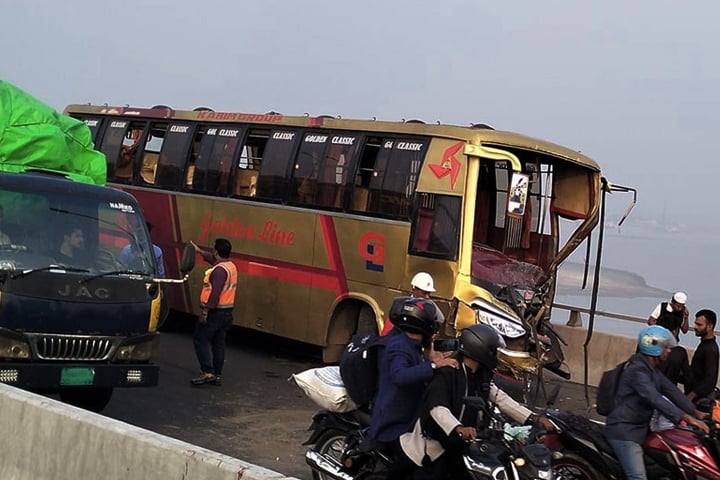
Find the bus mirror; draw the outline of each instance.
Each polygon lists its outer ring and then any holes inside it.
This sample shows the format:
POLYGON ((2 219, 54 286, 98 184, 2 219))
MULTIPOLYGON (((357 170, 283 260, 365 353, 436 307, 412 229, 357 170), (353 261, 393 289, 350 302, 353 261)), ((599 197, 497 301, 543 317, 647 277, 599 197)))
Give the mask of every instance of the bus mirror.
POLYGON ((529 182, 529 175, 518 173, 513 173, 508 198, 507 210, 509 215, 516 216, 523 216, 525 212, 529 182))
POLYGON ((182 275, 184 275, 190 272, 194 268, 195 264, 195 250, 193 246, 187 243, 184 248, 179 268, 182 275))

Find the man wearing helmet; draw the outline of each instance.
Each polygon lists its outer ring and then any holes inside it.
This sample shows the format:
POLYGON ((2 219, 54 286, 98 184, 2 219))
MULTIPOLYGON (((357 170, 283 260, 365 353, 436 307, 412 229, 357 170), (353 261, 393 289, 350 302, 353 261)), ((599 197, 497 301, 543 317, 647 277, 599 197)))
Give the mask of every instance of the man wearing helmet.
POLYGON ((378 393, 373 407, 368 437, 378 449, 387 451, 397 459, 389 478, 402 478, 412 466, 405 458, 399 444, 400 435, 410 430, 416 417, 417 408, 427 382, 432 378, 434 369, 447 366, 458 368, 456 359, 441 357, 431 361, 424 358, 423 350, 428 349, 437 330, 435 305, 426 299, 411 298, 403 302, 402 309, 391 319, 400 332, 389 340, 380 360, 378 393))
POLYGON ((674 335, 667 329, 658 325, 646 326, 639 332, 637 340, 639 350, 629 360, 621 376, 615 398, 615 406, 606 419, 606 436, 623 468, 627 479, 647 479, 643 456, 642 444, 649 432, 649 422, 655 409, 675 424, 682 420, 706 433, 710 432, 708 426, 698 419, 704 418, 704 414, 696 410, 692 402, 669 380, 657 369, 658 365, 670 354, 671 348, 677 343, 674 335))
POLYGON ((479 421, 481 427, 487 426, 487 419, 481 419, 478 409, 464 403, 464 396, 478 396, 491 401, 506 415, 516 422, 523 423, 538 421, 547 429, 553 429, 552 425, 547 419, 539 417, 498 388, 492 382, 494 371, 498 363, 497 350, 504 342, 492 327, 482 324, 477 324, 461 330, 458 349, 459 369, 438 369, 425 393, 420 415, 412 432, 402 436, 400 442, 406 455, 418 466, 425 466, 419 476, 426 478, 461 478, 463 471, 462 453, 467 441, 475 439, 479 421))

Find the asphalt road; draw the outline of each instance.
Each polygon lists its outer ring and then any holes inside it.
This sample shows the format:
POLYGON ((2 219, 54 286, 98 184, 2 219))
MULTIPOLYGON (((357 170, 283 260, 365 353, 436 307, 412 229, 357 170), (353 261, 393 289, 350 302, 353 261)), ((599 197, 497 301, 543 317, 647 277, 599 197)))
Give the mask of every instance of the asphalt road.
MULTIPOLYGON (((307 438, 312 415, 319 409, 289 378, 291 374, 322 365, 320 349, 243 329, 234 329, 229 336, 222 386, 204 385, 200 387, 191 386, 190 379, 199 373, 190 332, 173 333, 163 332, 160 344, 160 385, 154 388, 118 389, 103 414, 107 416, 302 479, 311 479, 311 474, 303 459, 306 448, 302 444, 307 438)), ((581 386, 564 382, 557 403, 557 407, 581 413, 585 412, 584 392, 581 386)))
POLYGON ((116 389, 110 404, 102 413, 107 416, 302 479, 311 479, 310 472, 304 461, 305 448, 302 443, 307 437, 307 429, 317 408, 289 378, 291 374, 322 365, 319 348, 297 344, 252 331, 238 329, 231 332, 228 341, 222 387, 212 385, 192 386, 189 380, 200 372, 193 349, 191 333, 162 333, 160 345, 160 380, 157 388, 116 389))

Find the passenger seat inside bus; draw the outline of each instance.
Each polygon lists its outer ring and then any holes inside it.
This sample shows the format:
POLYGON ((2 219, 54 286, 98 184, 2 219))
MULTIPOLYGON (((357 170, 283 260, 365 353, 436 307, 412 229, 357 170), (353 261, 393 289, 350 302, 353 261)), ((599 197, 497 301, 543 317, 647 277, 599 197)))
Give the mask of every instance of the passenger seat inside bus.
POLYGON ((235 196, 253 197, 255 196, 258 171, 247 169, 238 169, 236 174, 234 192, 233 192, 235 196))

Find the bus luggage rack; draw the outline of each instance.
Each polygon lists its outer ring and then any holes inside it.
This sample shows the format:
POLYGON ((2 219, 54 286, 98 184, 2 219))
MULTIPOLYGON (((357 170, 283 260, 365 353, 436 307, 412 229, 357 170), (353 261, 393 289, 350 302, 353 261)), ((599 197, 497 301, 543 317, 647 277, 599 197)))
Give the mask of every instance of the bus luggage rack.
POLYGON ((107 360, 115 349, 115 337, 105 337, 70 335, 53 335, 35 334, 31 336, 33 341, 33 347, 39 359, 46 360, 71 360, 98 361, 107 360))

